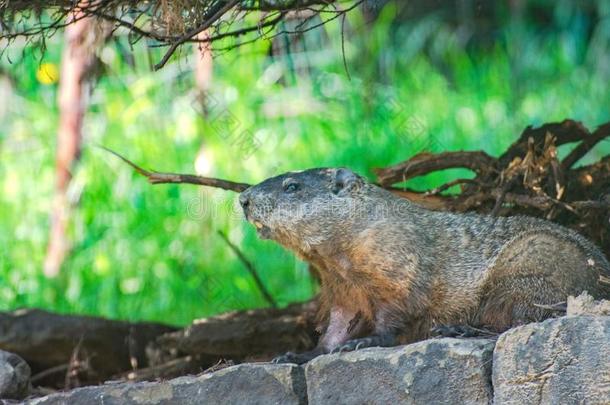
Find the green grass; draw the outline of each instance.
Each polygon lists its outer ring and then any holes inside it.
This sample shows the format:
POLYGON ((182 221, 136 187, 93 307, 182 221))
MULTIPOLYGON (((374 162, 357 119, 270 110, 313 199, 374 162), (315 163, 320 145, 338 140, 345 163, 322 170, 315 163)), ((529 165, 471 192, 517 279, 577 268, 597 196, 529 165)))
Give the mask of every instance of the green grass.
MULTIPOLYGON (((308 298, 316 291, 305 265, 273 242, 258 240, 253 229, 243 220, 232 193, 189 186, 150 185, 115 158, 94 146, 99 143, 121 152, 142 165, 164 171, 193 172, 196 153, 203 146, 211 164, 209 175, 254 183, 279 172, 317 166, 348 166, 372 179, 372 168, 395 164, 424 149, 435 150, 481 149, 496 155, 509 145, 525 126, 573 117, 591 127, 610 120, 609 26, 600 24, 593 37, 586 40, 569 18, 562 29, 540 34, 523 26, 505 25, 491 48, 468 50, 456 45, 456 34, 436 17, 395 29, 391 24, 392 10, 388 8, 370 32, 347 35, 345 46, 349 77, 345 70, 341 53, 340 24, 330 24, 310 36, 308 50, 270 60, 264 41, 216 57, 209 117, 203 117, 193 100, 192 58, 176 60, 158 73, 150 72, 144 44, 134 47, 136 67, 125 64, 113 44, 103 50, 106 70, 92 95, 84 130, 84 151, 75 172, 70 194, 76 203, 69 232, 74 247, 59 278, 49 281, 42 274, 54 180, 54 151, 57 122, 56 85, 42 85, 35 77, 41 59, 31 50, 11 52, 18 63, 11 65, 4 59, 1 66, 13 79, 13 89, 0 109, 0 310, 36 306, 56 311, 100 315, 115 318, 185 324, 195 318, 233 309, 266 306, 246 270, 215 232, 223 229, 254 263, 267 287, 281 305, 308 298), (251 148, 242 141, 255 136, 257 147, 251 148)), ((464 172, 450 171, 411 181, 410 187, 421 188, 437 185, 464 172)), ((43 62, 60 63, 61 35, 51 41, 43 62)), ((610 151, 607 141, 589 154, 584 162, 595 160, 610 151)), ((361 27, 363 17, 356 12, 349 15, 348 26, 361 27)), ((158 59, 161 51, 152 51, 152 59, 158 59)))

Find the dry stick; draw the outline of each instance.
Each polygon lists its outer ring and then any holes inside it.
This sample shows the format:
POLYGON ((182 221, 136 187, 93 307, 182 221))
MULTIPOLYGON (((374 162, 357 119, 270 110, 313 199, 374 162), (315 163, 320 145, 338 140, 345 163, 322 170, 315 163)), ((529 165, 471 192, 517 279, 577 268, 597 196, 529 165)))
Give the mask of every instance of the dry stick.
POLYGON ((82 361, 78 358, 82 348, 83 338, 82 334, 72 352, 65 375, 64 384, 64 388, 67 389, 72 387, 71 382, 76 381, 78 384, 78 374, 88 368, 88 358, 82 361))
POLYGON ((424 193, 426 195, 436 195, 456 185, 465 184, 478 184, 477 180, 471 179, 460 178, 448 182, 440 186, 433 189, 429 190, 424 193))
POLYGON ((61 365, 54 366, 48 369, 46 369, 32 376, 30 379, 31 382, 34 383, 51 375, 56 374, 60 372, 65 372, 70 368, 70 364, 59 364, 61 365))
POLYGON ((528 149, 528 140, 530 137, 534 139, 534 144, 541 148, 547 133, 550 133, 556 137, 555 145, 558 146, 568 143, 581 141, 588 138, 590 135, 589 131, 579 122, 567 119, 559 123, 548 123, 536 128, 530 126, 526 127, 520 136, 498 159, 500 167, 506 167, 516 156, 524 156, 528 149))
POLYGON ((397 164, 386 168, 377 168, 373 170, 377 176, 378 182, 383 186, 387 186, 435 171, 452 168, 466 168, 475 172, 480 175, 495 171, 497 160, 482 151, 458 151, 456 152, 444 152, 436 154, 426 152, 420 153, 403 162, 397 164))
POLYGON ((490 214, 492 216, 497 216, 503 204, 507 194, 512 186, 516 181, 516 177, 517 176, 513 177, 504 184, 497 195, 494 206, 490 214))
POLYGON ((249 184, 220 179, 189 174, 167 173, 146 170, 114 151, 103 146, 98 146, 119 158, 136 170, 140 174, 146 177, 151 184, 179 183, 186 184, 192 184, 219 188, 240 193, 251 186, 249 184))
POLYGON ((154 66, 154 70, 158 70, 162 68, 180 45, 187 41, 190 38, 209 28, 212 24, 218 20, 227 12, 232 8, 239 3, 239 0, 231 0, 224 2, 220 2, 211 10, 208 13, 204 18, 204 22, 200 25, 188 31, 177 40, 173 42, 160 61, 154 66))
MULTIPOLYGON (((101 145, 100 147, 116 156, 132 167, 140 174, 146 177, 151 184, 172 183, 186 183, 214 187, 237 192, 241 192, 251 186, 248 184, 219 179, 187 174, 165 173, 147 171, 121 155, 101 145)), ((218 233, 243 263, 252 276, 265 299, 272 307, 277 308, 276 302, 263 285, 257 272, 253 265, 233 243, 231 243, 224 233, 218 230, 218 233)))
POLYGON ((596 145, 605 138, 610 136, 610 122, 604 124, 600 126, 590 135, 584 138, 580 144, 576 147, 566 156, 562 162, 562 166, 564 169, 568 169, 572 166, 585 155, 596 145))
POLYGON ((201 371, 200 362, 200 355, 187 355, 187 356, 169 360, 161 364, 135 370, 124 372, 111 377, 112 380, 126 380, 131 382, 144 381, 149 381, 157 379, 166 379, 198 371, 201 371))
POLYGON ((267 290, 261 280, 254 266, 245 256, 238 248, 236 245, 234 245, 222 231, 218 230, 218 233, 231 249, 238 257, 252 276, 255 282, 265 299, 273 308, 277 308, 277 304, 271 295, 267 290))

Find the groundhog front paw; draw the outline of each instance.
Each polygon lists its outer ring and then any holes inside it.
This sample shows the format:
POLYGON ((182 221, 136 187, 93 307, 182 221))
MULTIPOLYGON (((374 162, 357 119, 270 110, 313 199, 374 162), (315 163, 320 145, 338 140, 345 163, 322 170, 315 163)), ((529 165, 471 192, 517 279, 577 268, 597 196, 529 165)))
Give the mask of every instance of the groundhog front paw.
POLYGON ((477 328, 467 325, 437 325, 431 329, 431 335, 438 337, 461 337, 465 338, 472 337, 492 337, 497 335, 497 333, 484 329, 477 328))
POLYGON ((371 336, 367 337, 349 340, 343 344, 333 349, 330 353, 338 353, 358 350, 360 349, 372 347, 382 347, 393 346, 395 343, 395 339, 391 336, 371 336))
POLYGON ((288 352, 283 355, 273 358, 271 362, 275 364, 294 363, 299 364, 297 360, 298 360, 298 355, 292 352, 288 352))
POLYGON ((296 353, 288 352, 283 355, 279 356, 270 361, 274 364, 286 364, 284 363, 302 364, 306 363, 318 355, 320 353, 314 352, 296 353))

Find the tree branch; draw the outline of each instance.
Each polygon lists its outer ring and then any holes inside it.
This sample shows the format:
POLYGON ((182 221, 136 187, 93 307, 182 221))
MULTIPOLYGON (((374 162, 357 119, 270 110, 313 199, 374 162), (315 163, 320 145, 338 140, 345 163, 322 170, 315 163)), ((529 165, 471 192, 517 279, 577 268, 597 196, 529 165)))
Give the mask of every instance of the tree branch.
POLYGON ((259 275, 254 266, 245 256, 238 248, 236 245, 234 245, 222 231, 218 230, 217 232, 244 265, 253 278, 259 290, 265 299, 269 304, 272 308, 277 308, 277 304, 272 296, 266 288, 262 282, 259 275))
POLYGON ((177 183, 178 184, 192 184, 219 188, 240 193, 241 192, 250 187, 250 185, 245 183, 241 183, 220 179, 189 174, 167 173, 146 170, 114 151, 103 146, 98 146, 117 157, 132 167, 138 173, 146 177, 151 184, 177 183))
POLYGON ((581 143, 577 146, 566 156, 562 162, 562 168, 565 170, 570 168, 596 145, 605 138, 610 136, 610 122, 599 126, 591 135, 584 137, 581 143))
MULTIPOLYGON (((112 33, 121 26, 139 38, 148 38, 157 42, 149 46, 169 46, 159 62, 154 66, 155 70, 162 68, 181 45, 187 42, 209 42, 228 37, 237 37, 248 34, 253 34, 251 39, 245 40, 221 49, 231 49, 264 38, 268 38, 268 33, 261 33, 262 28, 274 29, 278 23, 290 15, 302 11, 309 11, 312 17, 319 16, 323 13, 333 13, 331 18, 321 18, 321 22, 312 26, 297 25, 297 29, 278 32, 274 36, 288 34, 300 34, 316 28, 343 15, 361 4, 363 0, 348 1, 349 7, 342 9, 327 10, 336 0, 269 0, 256 2, 241 0, 191 0, 174 5, 160 0, 142 1, 118 0, 98 0, 89 2, 85 5, 69 0, 59 0, 44 2, 40 0, 28 1, 0 1, 0 22, 2 29, 0 36, 8 43, 18 37, 24 37, 29 41, 40 41, 44 45, 44 40, 50 36, 57 30, 69 24, 65 19, 78 10, 84 17, 96 17, 112 24, 112 33), (260 13, 259 23, 251 24, 244 17, 252 13, 260 13), (209 29, 211 34, 205 39, 196 39, 197 34, 209 29), (234 18, 223 19, 232 10, 236 11, 234 18), (177 20, 172 29, 166 21, 177 20), (222 32, 220 28, 229 26, 222 32)), ((299 17, 305 23, 312 18, 299 17)))
POLYGON ((210 27, 215 22, 219 19, 239 2, 239 0, 231 0, 229 1, 222 1, 217 3, 206 15, 200 25, 190 30, 171 44, 170 48, 166 52, 160 61, 154 66, 154 70, 158 70, 164 66, 179 46, 191 38, 210 27))
POLYGON ((407 180, 433 171, 451 168, 467 168, 476 172, 480 175, 486 173, 494 171, 496 166, 496 159, 481 151, 459 151, 457 152, 447 152, 435 154, 425 152, 418 154, 406 161, 386 168, 378 168, 373 170, 377 175, 379 182, 384 186, 388 186, 392 184, 407 180))

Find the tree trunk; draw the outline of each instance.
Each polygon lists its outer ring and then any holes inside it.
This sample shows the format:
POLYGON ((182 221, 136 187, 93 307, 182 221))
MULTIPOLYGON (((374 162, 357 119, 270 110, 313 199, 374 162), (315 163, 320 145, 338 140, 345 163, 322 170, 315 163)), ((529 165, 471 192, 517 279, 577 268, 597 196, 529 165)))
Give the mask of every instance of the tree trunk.
POLYGON ((65 28, 65 44, 62 56, 61 69, 58 97, 60 116, 57 138, 56 161, 56 177, 55 196, 51 214, 51 225, 48 248, 44 264, 44 274, 48 277, 55 277, 59 272, 69 247, 69 242, 66 234, 71 204, 68 193, 69 184, 72 177, 72 169, 79 157, 82 138, 82 126, 84 113, 86 109, 89 87, 87 78, 96 60, 93 49, 95 34, 93 18, 86 18, 78 19, 82 16, 77 12, 71 18, 76 21, 65 28))
MULTIPOLYGON (((209 94, 212 80, 213 68, 213 61, 210 43, 194 43, 194 53, 195 61, 194 72, 196 88, 196 97, 200 113, 206 118, 209 112, 211 101, 209 94)), ((207 150, 205 139, 202 139, 202 143, 196 157, 195 164, 195 168, 198 175, 208 175, 211 169, 211 158, 207 150)), ((209 35, 208 29, 197 35, 197 39, 206 39, 209 35)))
MULTIPOLYGON (((203 102, 205 102, 205 97, 209 90, 211 85, 213 68, 212 50, 209 43, 195 43, 194 48, 195 64, 194 71, 196 87, 197 87, 198 96, 203 96, 203 102)), ((206 39, 209 35, 207 30, 195 36, 199 39, 206 39)))

